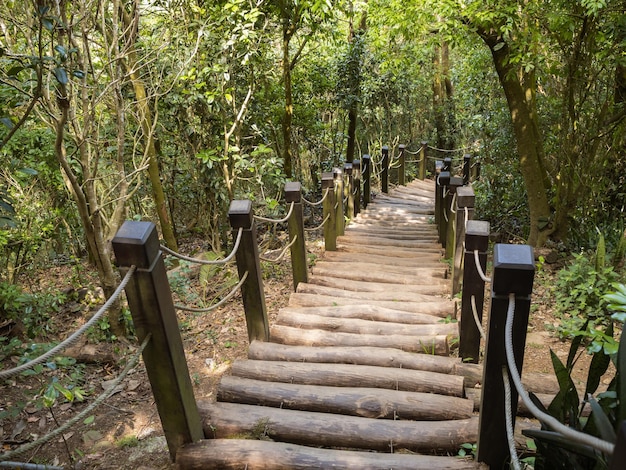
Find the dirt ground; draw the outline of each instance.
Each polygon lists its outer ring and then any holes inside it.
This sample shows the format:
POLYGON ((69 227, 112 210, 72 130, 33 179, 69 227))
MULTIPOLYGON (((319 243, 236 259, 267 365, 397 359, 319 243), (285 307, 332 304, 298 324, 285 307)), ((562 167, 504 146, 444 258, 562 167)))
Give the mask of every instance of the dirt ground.
MULTIPOLYGON (((151 470, 173 468, 144 367, 141 362, 126 378, 111 398, 63 435, 12 460, 78 469, 128 469, 151 470)), ((15 377, 0 384, 0 439, 3 451, 8 451, 48 433, 84 409, 121 372, 126 358, 136 350, 135 342, 88 342, 83 350, 91 354, 89 362, 81 367, 81 378, 75 382, 88 393, 84 401, 67 402, 60 396, 50 410, 36 404, 51 379, 67 380, 72 368, 47 371, 43 376, 15 377)), ((248 342, 241 298, 237 295, 223 307, 208 313, 178 312, 180 325, 196 400, 214 400, 218 381, 234 359, 246 357, 248 342)), ((550 283, 546 279, 536 282, 523 372, 552 373, 549 349, 553 348, 564 361, 570 344, 559 341, 552 333, 556 321, 549 292, 543 287, 550 283)), ((176 303, 192 303, 197 299, 223 296, 221 283, 202 283, 202 273, 190 268, 178 267, 170 274, 176 303)), ((263 263, 265 278, 265 293, 270 320, 287 301, 292 290, 289 259, 276 264, 263 263)), ((98 308, 73 301, 68 303, 51 321, 50 329, 53 333, 44 341, 61 340, 72 332, 98 308)), ((71 267, 58 266, 41 273, 39 278, 29 279, 33 288, 53 285, 67 290, 71 267)), ((584 384, 589 359, 583 356, 576 366, 575 379, 584 384)), ((98 284, 84 264, 81 273, 82 284, 90 288, 98 284)), ((203 249, 196 241, 181 245, 182 253, 196 253, 203 249)), ((322 244, 318 241, 308 243, 312 258, 321 254, 322 244)), ((233 266, 230 272, 216 274, 219 278, 232 285, 235 273, 233 266)), ((0 364, 0 370, 14 366, 19 358, 9 357, 0 364)), ((549 279, 559 266, 547 266, 540 275, 549 279)))

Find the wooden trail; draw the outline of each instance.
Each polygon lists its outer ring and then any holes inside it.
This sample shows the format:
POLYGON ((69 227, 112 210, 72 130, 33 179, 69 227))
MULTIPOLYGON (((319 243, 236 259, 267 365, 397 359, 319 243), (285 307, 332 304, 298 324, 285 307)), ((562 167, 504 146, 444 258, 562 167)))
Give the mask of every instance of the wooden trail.
POLYGON ((252 342, 247 359, 234 362, 230 376, 222 378, 215 403, 199 402, 206 440, 183 447, 176 457, 180 469, 301 469, 308 468, 393 469, 466 469, 485 468, 472 460, 455 456, 462 444, 478 441, 478 419, 472 399, 465 398, 465 390, 474 386, 481 371, 478 365, 464 364, 449 355, 459 337, 455 302, 449 299, 450 284, 434 224, 434 181, 416 181, 379 196, 346 227, 345 234, 337 239, 337 252, 327 252, 311 270, 308 283, 299 285, 286 308, 281 310, 270 330, 271 343, 252 342))

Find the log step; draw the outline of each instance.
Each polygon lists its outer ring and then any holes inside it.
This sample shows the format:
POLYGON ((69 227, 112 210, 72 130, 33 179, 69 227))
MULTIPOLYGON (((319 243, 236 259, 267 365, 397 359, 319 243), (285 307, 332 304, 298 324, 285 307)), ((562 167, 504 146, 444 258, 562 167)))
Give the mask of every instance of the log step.
POLYGON ((326 271, 333 270, 355 272, 369 272, 376 271, 382 273, 383 276, 387 276, 397 274, 401 276, 428 277, 436 277, 445 279, 448 269, 442 262, 435 265, 417 265, 411 266, 387 265, 382 268, 379 264, 367 261, 360 261, 351 261, 337 262, 323 261, 317 262, 313 270, 324 270, 326 271))
MULTIPOLYGON (((396 273, 386 273, 382 271, 346 271, 334 266, 331 268, 317 265, 311 270, 314 275, 359 281, 363 281, 373 283, 409 284, 418 285, 422 284, 434 286, 435 285, 439 287, 439 292, 444 291, 449 283, 443 276, 415 275, 403 275, 396 273)), ((336 284, 341 284, 337 280, 336 284)), ((403 288, 408 290, 408 286, 403 288)), ((343 263, 335 263, 338 265, 343 263)))
MULTIPOLYGON (((388 300, 397 302, 401 301, 416 302, 426 302, 436 300, 442 300, 442 298, 434 295, 424 294, 414 292, 398 291, 390 290, 378 292, 358 292, 344 289, 337 287, 332 287, 310 283, 299 283, 296 292, 302 293, 328 295, 329 296, 350 298, 353 299, 355 304, 366 304, 368 300, 388 300)), ((430 322, 419 322, 422 323, 432 323, 430 322)), ((387 320, 380 319, 382 322, 387 320)), ((397 321, 390 319, 389 321, 397 321)))
POLYGON ((432 421, 436 420, 467 419, 472 417, 474 404, 472 400, 464 398, 428 393, 393 390, 384 390, 377 388, 338 387, 322 385, 308 385, 268 382, 231 376, 223 378, 219 385, 217 399, 221 402, 239 403, 303 411, 321 412, 381 419, 404 419, 432 421))
POLYGON ((199 402, 199 410, 203 420, 204 433, 207 438, 223 438, 246 435, 253 437, 261 437, 288 443, 340 448, 376 450, 386 452, 391 450, 404 449, 415 452, 457 452, 461 444, 468 442, 477 442, 478 418, 457 420, 433 421, 386 420, 311 412, 280 409, 240 404, 199 402))
POLYGON ((465 470, 486 469, 487 467, 468 458, 464 459, 456 457, 435 456, 395 453, 376 453, 357 451, 323 449, 292 444, 268 441, 237 439, 212 439, 197 442, 183 447, 176 456, 177 467, 182 470, 277 470, 343 469, 366 470, 428 470, 436 469, 443 470, 465 470))
POLYGON ((414 258, 393 257, 369 254, 366 256, 356 256, 351 253, 335 251, 333 252, 326 252, 323 259, 326 261, 337 262, 358 262, 360 258, 369 263, 373 263, 380 267, 385 266, 405 266, 414 267, 417 265, 425 267, 443 268, 447 269, 447 265, 442 262, 440 253, 424 253, 424 256, 419 261, 414 258))
POLYGON ((282 344, 310 346, 363 346, 386 347, 390 345, 405 351, 428 354, 441 355, 448 355, 450 350, 447 335, 414 336, 402 335, 395 335, 383 336, 375 334, 359 334, 335 332, 330 332, 318 329, 304 330, 282 325, 273 325, 270 329, 270 335, 271 341, 282 344))
POLYGON ((318 274, 309 276, 309 284, 313 284, 321 286, 325 286, 342 289, 355 292, 387 292, 392 291, 396 292, 405 291, 422 294, 441 296, 442 290, 441 286, 436 284, 426 285, 387 283, 375 283, 345 279, 341 279, 340 285, 336 277, 328 276, 324 276, 318 274))
POLYGON ((425 254, 434 255, 441 255, 442 250, 436 251, 428 250, 430 251, 419 250, 421 251, 394 247, 383 247, 371 245, 359 244, 344 244, 338 245, 337 250, 340 252, 371 254, 383 256, 387 255, 393 258, 402 258, 418 260, 425 254))

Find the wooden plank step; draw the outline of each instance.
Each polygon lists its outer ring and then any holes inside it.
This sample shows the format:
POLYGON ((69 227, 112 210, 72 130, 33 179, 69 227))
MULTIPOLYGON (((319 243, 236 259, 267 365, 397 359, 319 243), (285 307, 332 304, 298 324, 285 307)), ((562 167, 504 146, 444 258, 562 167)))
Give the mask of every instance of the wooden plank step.
MULTIPOLYGON (((423 294, 401 290, 389 290, 378 292, 357 292, 343 289, 340 287, 333 287, 300 282, 298 285, 296 292, 303 293, 327 295, 337 297, 342 297, 354 299, 354 302, 358 304, 366 304, 368 300, 388 300, 397 302, 402 301, 416 302, 438 300, 443 299, 434 295, 423 294)), ((431 321, 414 321, 406 323, 434 323, 431 321)), ((375 320, 384 321, 399 321, 397 320, 384 320, 378 318, 375 320)), ((436 318, 435 322, 440 321, 440 318, 436 318)), ((363 319, 374 320, 368 317, 363 319)), ((426 317, 434 318, 427 314, 426 317)))
POLYGON ((286 443, 245 439, 209 439, 187 445, 180 450, 176 457, 176 463, 179 470, 274 470, 342 469, 349 470, 418 470, 465 470, 486 469, 487 467, 468 458, 464 459, 456 457, 434 456, 400 453, 393 454, 316 448, 286 443))
MULTIPOLYGON (((396 310, 428 314, 438 316, 444 318, 448 317, 455 318, 456 304, 454 300, 440 300, 429 302, 398 302, 382 300, 372 300, 368 302, 371 305, 384 307, 396 310)), ((307 307, 326 306, 333 306, 350 305, 354 303, 350 298, 337 298, 330 296, 315 294, 300 293, 296 292, 291 295, 289 301, 289 306, 307 307)))
POLYGON ((353 271, 340 269, 334 266, 329 268, 322 266, 315 266, 312 270, 312 274, 321 276, 375 283, 423 285, 437 285, 440 291, 444 292, 450 288, 450 281, 445 279, 441 276, 436 277, 427 275, 403 275, 399 273, 388 273, 377 271, 372 272, 368 271, 353 271))
POLYGON ((356 260, 340 262, 323 261, 318 261, 312 269, 314 275, 318 269, 325 272, 340 271, 347 271, 351 273, 358 272, 376 272, 386 278, 398 275, 401 277, 407 276, 422 279, 430 277, 445 279, 448 271, 448 266, 440 262, 435 265, 426 266, 416 263, 412 266, 401 265, 380 265, 376 263, 369 262, 368 258, 364 257, 365 261, 360 261, 356 260))
POLYGON ((384 221, 389 223, 394 222, 398 222, 406 224, 423 225, 431 225, 431 218, 434 214, 434 209, 426 211, 422 214, 398 214, 390 210, 387 212, 381 210, 374 212, 366 211, 359 214, 360 219, 380 221, 384 221))
POLYGON ((391 258, 411 258, 417 260, 421 259, 424 256, 441 259, 442 257, 443 249, 436 251, 420 251, 403 248, 389 247, 384 247, 362 244, 340 244, 337 248, 337 252, 362 253, 383 256, 388 256, 391 258))
POLYGON ((332 276, 326 276, 319 274, 309 276, 308 280, 309 284, 341 288, 345 290, 357 292, 368 292, 407 291, 421 294, 440 295, 448 291, 449 287, 442 286, 437 284, 427 285, 384 283, 376 283, 346 279, 340 279, 332 276))
POLYGON ((358 262, 361 260, 381 266, 389 265, 396 266, 410 266, 415 267, 415 265, 433 267, 448 267, 439 253, 425 253, 423 257, 418 260, 414 258, 407 258, 376 255, 369 254, 369 255, 360 257, 347 252, 333 251, 326 251, 322 259, 326 261, 339 262, 358 262))
POLYGON ((440 243, 417 240, 392 239, 380 236, 356 234, 347 233, 346 235, 337 236, 337 244, 358 244, 378 246, 380 247, 387 246, 402 248, 409 248, 428 252, 428 251, 436 253, 440 252, 442 248, 440 243))
POLYGON ((262 433, 263 437, 278 441, 315 446, 376 450, 386 452, 391 450, 404 449, 416 452, 424 451, 457 452, 461 444, 468 442, 476 442, 478 430, 478 417, 462 420, 430 421, 386 420, 271 408, 258 406, 226 403, 212 403, 200 402, 199 411, 204 418, 203 422, 204 432, 207 437, 222 438, 245 434, 262 433))
POLYGON ((222 377, 216 399, 221 402, 238 403, 304 411, 321 412, 381 419, 407 419, 428 421, 471 418, 473 415, 474 401, 464 398, 428 393, 379 389, 372 388, 338 387, 319 385, 307 385, 270 382, 232 376, 222 377))
POLYGON ((339 387, 361 387, 429 393, 460 397, 464 397, 464 377, 428 371, 362 365, 344 364, 304 363, 252 360, 237 360, 232 363, 231 372, 233 376, 270 382, 277 382, 307 385, 319 385, 339 387))
POLYGON ((421 232, 410 230, 399 231, 391 229, 385 228, 366 227, 350 224, 345 230, 345 234, 348 236, 372 236, 389 239, 403 240, 420 241, 424 243, 438 243, 438 239, 437 234, 430 231, 425 231, 421 232))
POLYGON ((273 325, 270 329, 270 337, 272 342, 283 344, 310 346, 357 346, 392 347, 412 352, 437 355, 449 355, 448 337, 446 335, 420 336, 395 335, 383 336, 379 335, 332 332, 316 329, 306 330, 280 325, 273 325))
POLYGON ((371 218, 360 218, 361 213, 358 218, 354 219, 354 223, 367 226, 382 227, 389 229, 395 228, 404 229, 423 228, 433 226, 430 222, 430 217, 428 220, 411 222, 393 221, 393 223, 383 220, 379 220, 371 218))
POLYGON ((419 336, 438 335, 459 336, 459 323, 410 324, 367 320, 356 318, 342 318, 322 316, 309 313, 302 313, 281 311, 277 316, 276 324, 306 329, 316 329, 334 332, 380 335, 406 335, 419 336))
POLYGON ((257 341, 253 341, 250 346, 248 355, 250 359, 274 361, 325 363, 368 365, 382 367, 391 367, 429 371, 464 376, 464 388, 473 387, 482 380, 482 366, 475 364, 463 363, 459 358, 412 353, 389 347, 373 347, 369 346, 357 347, 340 346, 336 347, 315 347, 269 343, 257 341))
POLYGON ((435 210, 434 202, 431 198, 422 202, 404 199, 378 198, 370 204, 373 206, 369 206, 364 213, 379 213, 384 214, 389 213, 407 215, 423 215, 435 210))

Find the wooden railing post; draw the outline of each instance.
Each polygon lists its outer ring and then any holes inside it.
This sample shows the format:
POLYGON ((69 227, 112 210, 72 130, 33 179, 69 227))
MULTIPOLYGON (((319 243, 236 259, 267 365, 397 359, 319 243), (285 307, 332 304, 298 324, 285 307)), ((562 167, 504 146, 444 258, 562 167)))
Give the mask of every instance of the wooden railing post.
POLYGON ((479 361, 481 335, 474 318, 471 299, 474 298, 478 318, 482 325, 485 283, 480 275, 476 265, 474 251, 478 250, 479 261, 482 272, 486 273, 487 251, 489 243, 489 234, 490 226, 488 221, 469 220, 466 227, 465 238, 465 247, 461 315, 461 325, 459 347, 459 355, 464 362, 478 363, 479 361))
POLYGON ((285 199, 288 205, 293 202, 294 206, 292 214, 288 221, 289 236, 289 240, 292 244, 290 250, 293 276, 294 292, 300 282, 308 283, 308 276, 307 261, 303 215, 303 206, 301 196, 301 182, 287 182, 285 185, 285 199))
POLYGON ((371 160, 370 155, 366 154, 362 156, 363 192, 363 206, 365 209, 371 201, 371 160))
POLYGON ((237 270, 241 280, 247 271, 247 278, 241 288, 249 340, 250 342, 254 340, 269 341, 269 325, 266 308, 263 281, 258 250, 256 225, 253 217, 252 202, 248 200, 232 200, 230 206, 228 215, 233 232, 233 237, 236 238, 239 228, 243 229, 240 245, 236 255, 237 270))
POLYGON ((454 248, 452 268, 452 296, 456 295, 460 290, 462 272, 463 252, 463 242, 465 237, 466 221, 473 219, 474 211, 475 195, 472 186, 462 186, 457 188, 455 225, 454 242, 454 248))
POLYGON ((406 162, 405 153, 406 145, 400 143, 399 148, 399 154, 398 181, 398 185, 402 185, 402 186, 406 184, 406 171, 405 160, 406 162))
MULTIPOLYGON (((515 313, 512 339, 514 356, 517 368, 521 377, 534 273, 534 259, 532 247, 525 245, 514 245, 496 244, 494 250, 491 304, 482 382, 477 459, 494 469, 503 468, 509 457, 506 428, 503 375, 502 370, 507 364, 505 348, 505 327, 509 303, 509 294, 515 294, 515 313)), ((511 385, 511 409, 514 417, 517 409, 518 395, 515 387, 511 385)))
POLYGON ((428 142, 426 141, 422 141, 421 144, 420 155, 419 178, 422 180, 424 180, 426 176, 427 152, 427 148, 428 142))
POLYGON ((470 183, 471 171, 471 155, 467 154, 466 153, 463 157, 463 185, 465 186, 469 184, 470 183))
POLYGON ((175 460, 177 451, 182 445, 194 442, 204 438, 202 425, 194 395, 165 267, 162 257, 156 226, 152 222, 132 221, 125 221, 112 241, 112 246, 120 269, 124 275, 132 265, 136 266, 136 271, 125 289, 138 341, 143 342, 147 335, 151 333, 151 338, 143 352, 143 359, 151 386, 172 460, 175 460))
POLYGON ((446 157, 443 161, 443 166, 442 171, 447 171, 451 173, 452 173, 452 160, 450 157, 446 157))
POLYGON ((335 231, 336 236, 344 235, 345 231, 345 225, 344 182, 343 171, 339 168, 334 168, 333 173, 334 182, 335 202, 333 206, 336 212, 335 221, 336 226, 335 231))
POLYGON ((352 166, 354 192, 353 190, 354 198, 354 216, 359 215, 361 207, 361 160, 354 160, 352 166))
POLYGON ((435 163, 435 179, 436 183, 435 188, 435 215, 434 217, 435 223, 439 228, 439 223, 441 212, 441 203, 443 192, 442 187, 439 180, 440 175, 443 168, 443 161, 436 160, 435 163))
POLYGON ((388 146, 383 146, 381 152, 382 156, 381 167, 381 190, 384 194, 389 192, 389 150, 388 146))
POLYGON ((438 227, 439 243, 445 246, 445 240, 447 227, 445 211, 446 199, 445 195, 451 178, 449 171, 441 171, 437 180, 439 187, 438 186, 439 201, 440 201, 438 213, 438 227))
POLYGON ((448 194, 445 203, 445 208, 447 216, 446 231, 444 235, 445 241, 444 246, 446 249, 445 257, 449 259, 453 258, 453 253, 455 246, 455 241, 454 239, 456 227, 456 219, 454 211, 453 203, 458 188, 462 187, 462 178, 458 177, 451 177, 448 187, 448 194))
POLYGON ((355 214, 354 207, 354 190, 353 167, 353 163, 346 163, 343 168, 346 179, 345 177, 344 197, 347 198, 345 215, 348 220, 352 220, 355 214))
POLYGON ((343 219, 343 214, 339 212, 339 208, 343 205, 336 200, 342 198, 342 192, 336 192, 336 180, 333 173, 322 173, 322 194, 328 193, 323 203, 323 220, 329 219, 325 223, 323 231, 324 232, 325 248, 326 251, 336 251, 336 238, 338 234, 337 228, 338 226, 337 222, 338 218, 343 219))

